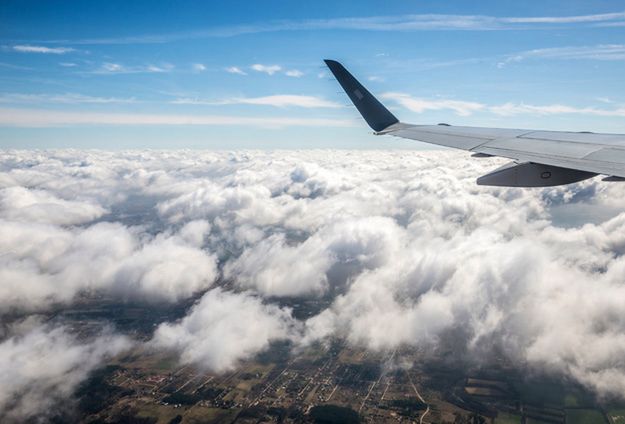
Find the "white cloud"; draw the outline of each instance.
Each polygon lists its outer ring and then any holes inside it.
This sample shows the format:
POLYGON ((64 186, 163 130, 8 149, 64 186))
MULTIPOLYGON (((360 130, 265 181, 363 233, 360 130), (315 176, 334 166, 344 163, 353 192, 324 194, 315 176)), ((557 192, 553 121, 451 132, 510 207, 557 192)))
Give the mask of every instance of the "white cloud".
POLYGON ((192 67, 194 71, 198 72, 202 72, 206 70, 207 69, 205 65, 200 63, 196 63, 195 65, 194 63, 192 67))
MULTIPOLYGON (((2 219, 0 225, 4 236, 0 242, 0 251, 4 253, 0 258, 0 313, 19 310, 43 310, 56 303, 69 303, 81 292, 102 292, 123 298, 141 299, 145 301, 166 301, 173 302, 190 297, 211 286, 217 276, 216 257, 202 250, 197 239, 190 238, 185 227, 178 233, 163 232, 155 236, 143 233, 137 228, 128 228, 118 223, 99 223, 83 228, 62 228, 56 225, 42 224, 2 219)), ((41 221, 61 221, 56 210, 52 208, 49 212, 50 217, 44 219, 45 210, 38 211, 37 219, 41 221)), ((207 224, 189 223, 202 240, 209 228, 207 224)), ((28 219, 26 214, 19 219, 28 219)))
POLYGON ((271 65, 255 64, 251 66, 251 69, 258 72, 265 73, 269 75, 273 75, 278 72, 282 70, 282 67, 278 65, 271 65))
POLYGON ((150 34, 113 38, 104 38, 72 40, 73 44, 138 44, 165 43, 189 39, 198 39, 214 37, 229 37, 259 33, 285 31, 330 30, 379 31, 471 31, 536 30, 551 29, 555 27, 565 29, 583 27, 617 27, 625 25, 625 12, 567 16, 550 16, 508 17, 480 15, 410 14, 402 15, 335 18, 331 19, 312 19, 272 21, 254 24, 214 27, 209 29, 189 32, 150 34))
POLYGON ((370 76, 366 79, 368 79, 368 81, 376 82, 380 82, 384 81, 384 79, 378 76, 370 76))
POLYGON ((280 128, 296 126, 311 127, 349 127, 356 126, 354 122, 348 120, 334 119, 309 118, 273 117, 249 117, 218 115, 199 115, 147 114, 65 111, 58 111, 39 109, 20 109, 0 108, 0 126, 17 127, 42 127, 72 125, 190 125, 223 126, 233 125, 266 128, 280 128))
POLYGON ((516 103, 510 102, 499 105, 489 105, 482 103, 469 101, 442 99, 430 99, 416 98, 404 93, 390 93, 381 94, 381 98, 393 100, 412 112, 421 113, 431 110, 451 110, 460 116, 469 116, 477 112, 487 112, 501 116, 512 116, 522 114, 526 114, 538 116, 577 114, 591 116, 614 117, 625 117, 625 107, 618 107, 611 109, 605 109, 593 107, 578 107, 560 104, 544 105, 534 105, 522 103, 516 103))
POLYGON ((305 75, 304 74, 302 71, 295 69, 291 70, 289 70, 285 71, 285 75, 291 77, 299 78, 305 75))
POLYGON ((524 17, 502 18, 505 22, 518 23, 571 23, 602 22, 614 20, 620 20, 625 19, 625 12, 617 12, 615 13, 594 14, 588 15, 567 16, 535 17, 524 17))
POLYGON ((13 335, 0 343, 0 417, 8 422, 23 422, 28 420, 43 421, 67 405, 67 400, 72 396, 78 385, 86 379, 91 371, 101 365, 103 361, 129 348, 130 344, 129 339, 106 332, 89 341, 79 341, 63 327, 52 328, 47 326, 38 326, 23 334, 13 335))
POLYGON ((243 75, 247 75, 247 73, 243 71, 243 70, 236 66, 233 66, 226 68, 226 72, 236 74, 243 75))
POLYGON ((11 47, 15 51, 22 53, 30 53, 53 54, 58 54, 56 55, 64 54, 76 51, 74 48, 64 47, 52 47, 29 45, 15 45, 11 47))
POLYGON ((387 16, 353 17, 325 19, 313 19, 302 21, 279 22, 272 25, 247 27, 243 29, 231 28, 229 34, 227 29, 222 30, 222 35, 237 35, 245 31, 246 33, 257 32, 300 30, 329 30, 333 29, 373 31, 420 31, 443 30, 462 30, 466 31, 519 29, 523 30, 540 29, 549 26, 558 25, 564 27, 582 24, 593 26, 602 25, 611 25, 622 22, 625 18, 625 12, 569 16, 506 17, 501 17, 482 15, 468 15, 418 14, 387 16))
POLYGON ((0 94, 0 103, 20 104, 37 103, 62 104, 96 104, 119 103, 135 103, 137 102, 135 98, 127 98, 105 97, 92 96, 74 93, 54 94, 33 94, 11 93, 0 94))
POLYGON ((591 60, 614 61, 621 61, 625 60, 625 45, 619 44, 604 44, 592 46, 573 46, 537 49, 525 51, 510 55, 498 63, 498 67, 502 68, 509 64, 520 62, 532 59, 573 60, 591 60))
POLYGON ((507 104, 489 107, 490 111, 498 115, 507 116, 511 116, 521 114, 545 115, 579 114, 583 115, 612 117, 625 117, 625 107, 614 109, 602 109, 591 107, 574 107, 560 104, 540 106, 521 103, 505 103, 507 104))
POLYGON ((532 190, 475 186, 475 179, 504 162, 494 158, 476 160, 461 152, 437 151, 287 151, 277 152, 143 151, 14 151, 0 152, 0 184, 15 200, 0 224, 0 311, 35 310, 58 302, 71 303, 77 294, 103 293, 113 297, 171 301, 204 295, 181 321, 162 324, 154 334, 153 347, 178 350, 182 360, 220 371, 230 369, 268 347, 273 340, 289 340, 299 346, 337 336, 370 350, 420 347, 425 361, 442 351, 455 353, 460 361, 487 365, 493 351, 520 369, 555 374, 577 381, 601 395, 623 396, 625 376, 625 289, 622 283, 625 267, 625 186, 593 179, 569 186, 532 190), (97 219, 86 213, 70 223, 62 222, 54 208, 28 211, 32 204, 60 203, 92 204, 110 212, 97 219), (280 308, 278 297, 322 297, 321 312, 307 319, 297 321, 287 308, 280 308), (558 209, 584 207, 583 225, 557 216, 558 209), (212 288, 217 275, 225 277, 228 288, 212 288), (115 222, 83 221, 105 219, 115 222))
POLYGON ((169 70, 164 67, 160 67, 155 65, 149 65, 145 68, 149 72, 159 73, 166 72, 169 70))
POLYGON ((101 69, 103 71, 114 73, 115 72, 124 72, 125 70, 125 66, 124 68, 121 64, 113 63, 108 63, 108 62, 102 64, 101 69))
POLYGON ((243 287, 255 289, 267 296, 285 296, 294 297, 311 295, 316 296, 324 295, 329 288, 327 275, 333 265, 340 263, 356 265, 366 268, 374 267, 386 261, 396 251, 401 233, 390 220, 382 218, 355 219, 322 229, 297 246, 291 246, 283 235, 274 235, 269 237, 242 253, 240 257, 225 266, 224 275, 243 287))
POLYGON ((48 224, 69 225, 90 222, 105 214, 107 210, 97 204, 91 202, 61 199, 46 191, 29 189, 22 187, 8 187, 0 190, 0 218, 9 220, 27 222, 35 222, 48 224))
POLYGON ((101 65, 99 69, 92 71, 92 73, 99 74, 122 74, 145 73, 163 73, 172 71, 175 67, 174 65, 168 63, 164 63, 160 65, 151 64, 139 66, 128 66, 117 63, 106 62, 101 65))
POLYGON ((263 303, 261 299, 250 295, 229 293, 217 288, 206 293, 198 304, 194 306, 189 314, 178 323, 160 325, 156 331, 152 342, 155 346, 180 351, 182 363, 192 363, 219 372, 230 370, 236 367, 241 360, 247 359, 268 348, 271 341, 295 337, 296 322, 291 316, 290 310, 263 303))
POLYGON ((406 108, 417 113, 421 113, 430 110, 453 110, 458 116, 468 116, 477 111, 483 110, 486 106, 482 103, 454 100, 438 99, 431 100, 418 98, 414 98, 406 94, 389 92, 390 93, 384 93, 381 97, 386 99, 390 99, 394 100, 406 108))
POLYGON ((215 101, 186 98, 176 99, 170 103, 176 104, 214 105, 244 104, 253 105, 264 105, 278 107, 288 107, 293 106, 307 108, 337 108, 342 106, 337 103, 321 98, 321 97, 301 95, 269 95, 271 96, 253 97, 237 97, 215 101))
POLYGON ((77 65, 77 64, 72 62, 60 62, 59 65, 63 67, 69 67, 67 68, 76 67, 77 65))

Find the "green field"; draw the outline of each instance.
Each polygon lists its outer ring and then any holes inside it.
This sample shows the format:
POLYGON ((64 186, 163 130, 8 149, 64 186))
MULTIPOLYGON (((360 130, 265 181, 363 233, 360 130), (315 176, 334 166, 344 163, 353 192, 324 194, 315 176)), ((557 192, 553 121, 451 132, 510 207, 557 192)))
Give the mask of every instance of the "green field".
POLYGON ((608 414, 612 419, 615 424, 625 424, 625 409, 609 409, 608 414))
POLYGON ((550 424, 549 422, 536 419, 532 418, 527 418, 526 420, 526 424, 550 424))
POLYGON ((521 416, 515 414, 511 414, 502 412, 499 412, 495 420, 495 424, 520 424, 521 422, 521 416))
POLYGON ((599 411, 592 409, 568 409, 566 412, 566 420, 567 424, 606 424, 604 417, 599 411))
POLYGON ((547 381, 542 381, 538 382, 515 382, 514 387, 519 393, 522 401, 526 404, 539 406, 539 405, 558 408, 563 406, 564 403, 565 391, 561 384, 547 381))

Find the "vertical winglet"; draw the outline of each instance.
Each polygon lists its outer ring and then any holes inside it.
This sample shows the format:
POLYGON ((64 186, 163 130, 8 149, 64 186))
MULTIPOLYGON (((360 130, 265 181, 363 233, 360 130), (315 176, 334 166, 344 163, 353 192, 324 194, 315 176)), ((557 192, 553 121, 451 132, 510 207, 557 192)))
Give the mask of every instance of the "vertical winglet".
POLYGON ((397 118, 384 106, 355 78, 347 71, 343 65, 336 61, 332 60, 323 60, 326 64, 367 123, 374 131, 379 132, 392 125, 399 122, 397 118))

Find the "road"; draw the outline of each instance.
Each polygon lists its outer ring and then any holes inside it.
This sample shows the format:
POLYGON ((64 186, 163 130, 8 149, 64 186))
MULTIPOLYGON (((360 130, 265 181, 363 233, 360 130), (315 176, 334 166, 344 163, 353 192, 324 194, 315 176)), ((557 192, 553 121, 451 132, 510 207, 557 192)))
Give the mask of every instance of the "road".
POLYGON ((426 404, 426 409, 424 413, 420 416, 419 424, 423 424, 423 421, 426 416, 430 411, 430 406, 426 402, 419 392, 414 384, 412 377, 408 374, 411 386, 415 392, 416 395, 420 401, 424 404, 426 404))

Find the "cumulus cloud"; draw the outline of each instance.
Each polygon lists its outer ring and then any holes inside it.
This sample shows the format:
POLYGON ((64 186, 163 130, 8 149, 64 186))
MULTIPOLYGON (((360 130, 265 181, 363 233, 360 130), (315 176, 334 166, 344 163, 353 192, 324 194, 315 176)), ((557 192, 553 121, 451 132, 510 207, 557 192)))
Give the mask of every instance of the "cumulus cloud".
POLYGON ((285 75, 291 77, 299 78, 305 75, 304 74, 302 71, 295 69, 291 70, 289 70, 285 71, 285 75))
POLYGON ((296 333, 296 323, 288 309, 283 309, 271 304, 264 304, 260 298, 245 294, 236 294, 214 289, 204 295, 200 302, 194 306, 190 313, 178 323, 170 324, 161 324, 156 331, 152 343, 157 347, 178 350, 183 363, 194 363, 206 368, 220 372, 232 369, 242 360, 250 357, 268 348, 270 343, 275 340, 292 338, 296 333))
POLYGON ((40 190, 32 190, 22 187, 9 187, 0 190, 0 217, 8 220, 24 222, 33 222, 64 225, 79 224, 92 221, 107 213, 106 209, 95 203, 61 199, 46 191, 40 190))
POLYGON ((217 275, 216 257, 200 249, 209 226, 204 222, 189 222, 177 233, 164 232, 152 237, 137 228, 129 228, 118 223, 99 223, 83 228, 63 228, 52 225, 14 221, 0 220, 0 227, 4 236, 0 241, 0 281, 0 312, 45 309, 57 303, 69 303, 79 294, 99 291, 126 298, 133 298, 150 301, 175 301, 186 298, 211 286, 217 275))
POLYGON ((131 344, 127 338, 114 335, 106 331, 90 340, 80 342, 64 327, 52 327, 39 325, 22 334, 15 334, 0 343, 0 417, 3 422, 23 422, 30 419, 44 420, 53 414, 59 412, 59 405, 65 404, 75 391, 80 383, 86 379, 91 371, 101 365, 103 361, 129 348, 131 344))
POLYGON ((256 64, 251 65, 251 69, 258 72, 265 73, 269 75, 273 75, 278 72, 282 70, 282 67, 278 65, 270 65, 256 64))
MULTIPOLYGON (((329 282, 332 278, 331 267, 345 266, 361 268, 370 268, 386 261, 397 249, 397 239, 401 237, 401 233, 392 220, 377 217, 341 222, 319 231, 298 245, 290 245, 284 235, 273 235, 242 253, 240 257, 226 265, 224 272, 226 277, 232 278, 240 286, 257 290, 267 296, 288 296, 292 297, 325 294, 329 288, 329 282)), ((335 285, 342 283, 336 276, 331 282, 335 285)))
POLYGON ((624 186, 592 179, 571 186, 537 189, 477 187, 475 178, 503 164, 499 158, 472 159, 462 152, 430 151, 181 152, 40 152, 4 151, 0 156, 0 186, 4 195, 20 200, 2 204, 0 259, 2 311, 15 306, 32 311, 55 302, 71 302, 77 293, 101 291, 121 297, 132 296, 172 301, 203 293, 202 299, 179 321, 160 325, 153 338, 153 347, 177 350, 183 362, 199 364, 214 370, 228 370, 280 339, 302 346, 340 336, 355 345, 382 352, 400 347, 420 347, 426 357, 435 358, 440 351, 455 351, 458 360, 487 365, 494 348, 518 368, 555 373, 580 382, 601 395, 622 395, 625 378, 625 297, 623 279, 625 244, 624 186), (294 296, 322 299, 320 312, 304 320, 297 320, 279 303, 294 296), (557 217, 556 211, 583 205, 582 225, 557 217), (83 211, 65 222, 56 207, 83 211), (229 282, 226 289, 211 286, 219 274, 229 282), (31 207, 51 203, 56 208, 31 207))

